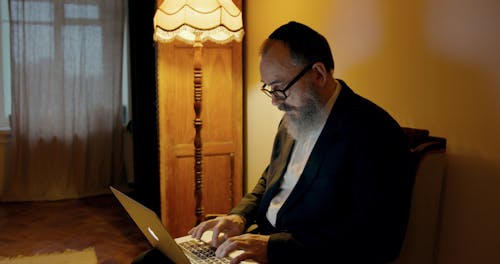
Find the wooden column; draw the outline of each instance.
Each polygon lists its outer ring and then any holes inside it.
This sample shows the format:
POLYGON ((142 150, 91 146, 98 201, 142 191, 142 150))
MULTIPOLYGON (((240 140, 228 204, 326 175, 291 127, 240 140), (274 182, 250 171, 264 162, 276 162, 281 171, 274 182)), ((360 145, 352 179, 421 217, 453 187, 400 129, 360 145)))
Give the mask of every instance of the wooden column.
POLYGON ((194 108, 195 114, 194 125, 195 129, 194 148, 194 155, 195 159, 194 168, 194 176, 195 186, 194 190, 195 200, 195 206, 196 224, 202 223, 204 216, 204 211, 202 201, 203 166, 202 140, 201 136, 202 122, 201 116, 202 104, 202 52, 203 45, 198 39, 194 45, 194 108))

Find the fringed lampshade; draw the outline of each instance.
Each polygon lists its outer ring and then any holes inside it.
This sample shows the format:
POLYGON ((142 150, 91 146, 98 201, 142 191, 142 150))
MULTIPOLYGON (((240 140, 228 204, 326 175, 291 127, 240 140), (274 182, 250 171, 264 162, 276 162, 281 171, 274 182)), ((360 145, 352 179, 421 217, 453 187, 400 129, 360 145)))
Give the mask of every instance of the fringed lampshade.
POLYGON ((156 41, 160 41, 169 42, 177 39, 187 43, 193 44, 198 36, 200 43, 209 40, 216 43, 223 44, 234 40, 238 42, 242 40, 244 34, 241 11, 237 8, 231 0, 165 0, 160 6, 157 11, 154 18, 154 24, 155 32, 154 36, 156 41))

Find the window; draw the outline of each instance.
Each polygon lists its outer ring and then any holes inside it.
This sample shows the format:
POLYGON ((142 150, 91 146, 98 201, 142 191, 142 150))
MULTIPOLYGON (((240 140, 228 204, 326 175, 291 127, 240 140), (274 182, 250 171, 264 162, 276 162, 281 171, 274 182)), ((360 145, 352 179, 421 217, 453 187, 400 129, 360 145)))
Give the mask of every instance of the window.
POLYGON ((8 4, 8 0, 0 0, 0 69, 0 130, 9 129, 9 122, 8 117, 11 112, 11 82, 10 75, 11 77, 10 64, 10 41, 8 4))
MULTIPOLYGON (((12 108, 11 97, 11 82, 10 29, 9 0, 0 0, 0 101, 0 130, 7 130, 10 128, 9 121, 9 116, 12 108)), ((128 18, 125 18, 125 24, 122 69, 122 86, 123 122, 126 123, 130 119, 129 98, 130 91, 129 86, 129 74, 128 63, 129 59, 128 40, 128 18)), ((36 5, 39 12, 30 17, 29 22, 33 22, 34 26, 33 28, 34 32, 39 31, 42 29, 47 33, 53 32, 50 25, 53 16, 52 11, 52 2, 36 1, 24 1, 24 4, 36 5)), ((68 1, 68 3, 64 3, 64 13, 65 19, 82 19, 88 21, 98 18, 99 14, 99 10, 98 6, 90 4, 80 4, 68 1)), ((97 27, 93 27, 91 22, 86 30, 101 30, 97 27)), ((65 69, 71 71, 71 59, 65 64, 69 67, 65 69)), ((71 30, 71 25, 66 25, 66 30, 71 30)), ((80 45, 88 45, 92 46, 92 43, 83 43, 80 45)), ((20 2, 18 1, 12 1, 12 5, 20 2)), ((50 54, 50 47, 46 50, 50 54)), ((70 49, 72 47, 61 47, 70 49)), ((12 18, 15 20, 20 18, 12 18)), ((93 69, 86 69, 91 71, 93 69)))

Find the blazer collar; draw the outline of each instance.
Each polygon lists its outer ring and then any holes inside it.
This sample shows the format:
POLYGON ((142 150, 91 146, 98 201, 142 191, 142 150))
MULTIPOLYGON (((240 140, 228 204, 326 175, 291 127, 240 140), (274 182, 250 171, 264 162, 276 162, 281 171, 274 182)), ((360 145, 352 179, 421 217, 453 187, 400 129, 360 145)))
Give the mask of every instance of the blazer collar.
POLYGON ((295 144, 295 140, 286 132, 286 126, 283 121, 278 128, 278 134, 281 138, 275 141, 275 147, 273 145, 273 151, 278 151, 278 153, 272 153, 272 155, 277 157, 276 161, 275 159, 276 166, 272 166, 269 168, 275 171, 269 171, 270 175, 281 175, 278 177, 272 177, 268 185, 271 188, 275 188, 279 190, 280 183, 279 183, 284 175, 290 159, 293 148, 295 144), (279 146, 276 145, 279 144, 279 146))

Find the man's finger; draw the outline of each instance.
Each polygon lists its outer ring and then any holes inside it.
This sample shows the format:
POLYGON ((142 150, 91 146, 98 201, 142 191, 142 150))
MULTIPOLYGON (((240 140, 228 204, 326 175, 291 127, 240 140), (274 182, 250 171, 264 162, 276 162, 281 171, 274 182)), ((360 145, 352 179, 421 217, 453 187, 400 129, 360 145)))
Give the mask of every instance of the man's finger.
POLYGON ((217 225, 213 228, 212 239, 211 243, 213 247, 217 248, 219 245, 219 234, 221 230, 219 225, 217 225))
POLYGON ((244 252, 239 255, 231 259, 230 264, 235 264, 239 263, 244 260, 248 260, 247 259, 251 258, 251 254, 248 254, 246 251, 242 251, 244 252))
POLYGON ((202 236, 204 232, 210 228, 210 227, 214 224, 209 221, 205 222, 203 222, 189 231, 192 237, 199 240, 202 236))
POLYGON ((238 247, 238 241, 233 238, 229 238, 220 245, 217 249, 215 253, 217 257, 221 257, 219 258, 225 257, 231 252, 237 249, 238 247))

